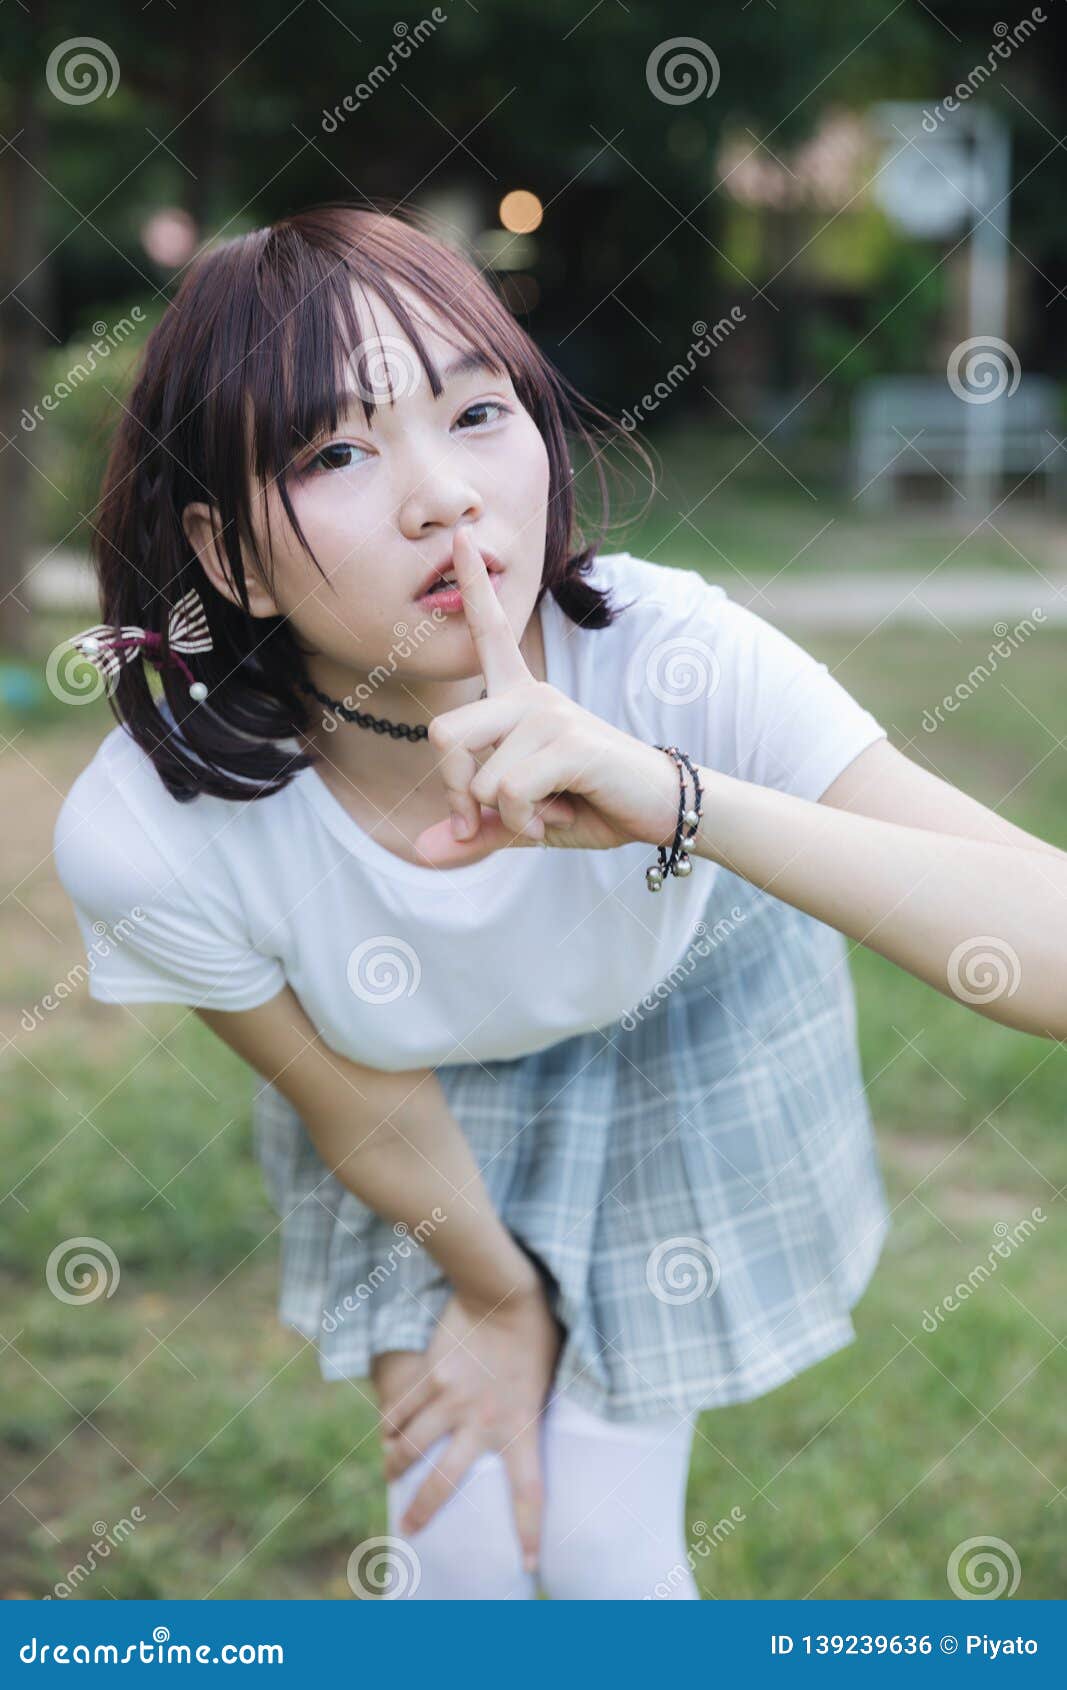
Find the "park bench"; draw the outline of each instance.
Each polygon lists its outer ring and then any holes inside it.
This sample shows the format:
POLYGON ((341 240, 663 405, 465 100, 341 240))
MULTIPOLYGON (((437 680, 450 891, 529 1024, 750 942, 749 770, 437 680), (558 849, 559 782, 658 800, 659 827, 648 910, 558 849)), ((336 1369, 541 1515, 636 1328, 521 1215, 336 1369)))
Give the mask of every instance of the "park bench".
POLYGON ((1008 477, 1016 485, 1031 476, 1044 476, 1047 493, 1057 502, 1061 501, 1067 455, 1059 443, 1064 438, 1059 385, 1048 377, 1024 375, 1015 390, 983 403, 965 399, 954 392, 945 377, 883 377, 870 380, 856 394, 852 410, 854 496, 869 506, 887 507, 898 494, 900 477, 919 475, 942 477, 963 495, 1001 497, 1000 477, 1008 477))

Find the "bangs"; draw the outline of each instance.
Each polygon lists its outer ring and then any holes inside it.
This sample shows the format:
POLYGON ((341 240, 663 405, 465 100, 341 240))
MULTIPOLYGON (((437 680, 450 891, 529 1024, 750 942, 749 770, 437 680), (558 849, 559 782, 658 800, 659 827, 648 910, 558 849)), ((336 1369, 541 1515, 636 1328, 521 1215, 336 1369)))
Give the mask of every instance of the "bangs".
MULTIPOLYGON (((395 289, 383 278, 377 285, 382 299, 404 327, 406 339, 379 335, 371 301, 364 295, 362 314, 352 296, 351 282, 364 283, 350 266, 328 271, 314 293, 294 306, 284 333, 261 362, 250 384, 253 421, 253 467, 257 476, 278 476, 296 453, 336 428, 346 400, 357 397, 369 427, 377 407, 375 396, 384 387, 392 403, 418 386, 420 365, 436 400, 444 390, 443 376, 418 329, 431 326, 425 318, 414 318, 395 289)), ((447 298, 423 301, 461 337, 450 344, 502 373, 519 374, 508 369, 503 352, 468 320, 460 322, 447 298)))

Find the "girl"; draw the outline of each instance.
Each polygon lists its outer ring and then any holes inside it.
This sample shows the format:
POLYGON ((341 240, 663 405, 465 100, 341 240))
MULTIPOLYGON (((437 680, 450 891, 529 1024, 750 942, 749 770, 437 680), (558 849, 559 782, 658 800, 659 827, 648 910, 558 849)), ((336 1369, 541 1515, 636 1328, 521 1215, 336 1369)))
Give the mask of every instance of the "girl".
MULTIPOLYGON (((57 867, 92 951, 96 999, 187 1003, 256 1070, 255 1141, 283 1225, 281 1317, 317 1341, 325 1378, 374 1379, 384 1434, 392 1598, 695 1597, 684 1533, 685 1480, 698 1410, 759 1395, 852 1340, 850 1311, 871 1276, 888 1222, 856 1049, 845 935, 996 1020, 1054 1039, 1067 1038, 1067 854, 1005 821, 895 751, 879 723, 801 648, 697 575, 575 541, 573 441, 585 446, 607 514, 600 450, 625 435, 568 388, 469 261, 414 215, 338 204, 316 208, 202 253, 152 336, 108 466, 94 542, 104 621, 73 641, 98 666, 118 720, 64 802, 54 838, 57 867), (1011 990, 975 993, 971 971, 992 961, 1010 971, 1011 990)), ((357 1594, 381 1588, 375 1539, 349 1562, 357 1594)))

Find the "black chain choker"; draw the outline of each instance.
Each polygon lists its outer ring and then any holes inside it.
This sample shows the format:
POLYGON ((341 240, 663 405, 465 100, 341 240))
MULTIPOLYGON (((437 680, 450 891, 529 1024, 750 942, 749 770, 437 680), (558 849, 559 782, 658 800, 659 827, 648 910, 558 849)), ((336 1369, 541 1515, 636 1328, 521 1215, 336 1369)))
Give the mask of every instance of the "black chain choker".
MULTIPOLYGON (((322 704, 345 720, 365 728, 370 728, 378 734, 388 734, 395 739, 405 738, 412 741, 420 741, 428 738, 428 727, 424 724, 414 725, 391 722, 384 718, 376 717, 368 712, 349 709, 341 700, 333 699, 309 682, 301 680, 296 683, 299 690, 312 695, 322 704)), ((486 688, 482 689, 481 698, 486 697, 486 688)))

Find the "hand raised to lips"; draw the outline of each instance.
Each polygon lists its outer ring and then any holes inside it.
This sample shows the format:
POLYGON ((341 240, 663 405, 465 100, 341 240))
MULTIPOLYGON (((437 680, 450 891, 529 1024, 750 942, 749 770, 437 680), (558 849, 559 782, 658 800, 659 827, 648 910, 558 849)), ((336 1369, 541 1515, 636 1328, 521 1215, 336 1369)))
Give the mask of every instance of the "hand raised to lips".
POLYGON ((448 793, 451 817, 421 831, 415 842, 416 851, 431 867, 461 867, 504 847, 539 845, 593 849, 613 848, 638 839, 657 844, 673 838, 677 805, 677 779, 673 765, 662 753, 605 722, 547 683, 537 681, 527 665, 481 555, 466 527, 456 531, 453 560, 466 622, 486 684, 484 698, 435 717, 427 728, 448 793), (492 749, 492 754, 480 767, 474 753, 492 749), (454 831, 457 822, 467 824, 464 838, 454 831))

